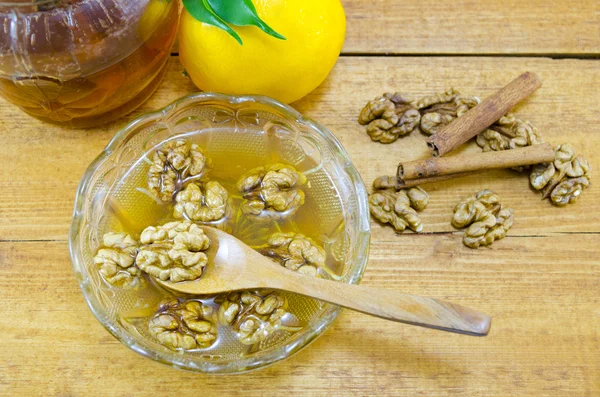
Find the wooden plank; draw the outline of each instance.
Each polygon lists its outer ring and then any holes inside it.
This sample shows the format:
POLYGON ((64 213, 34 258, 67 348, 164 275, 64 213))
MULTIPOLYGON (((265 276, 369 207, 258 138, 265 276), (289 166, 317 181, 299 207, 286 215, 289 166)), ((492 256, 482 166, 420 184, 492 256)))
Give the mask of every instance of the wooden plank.
MULTIPOLYGON (((346 38, 342 53, 346 55, 367 54, 476 54, 503 55, 514 54, 539 55, 591 56, 600 54, 600 3, 596 0, 582 0, 577 2, 538 0, 521 1, 517 0, 371 0, 342 0, 347 19, 346 38)), ((179 47, 175 44, 173 52, 177 52, 179 47)))
POLYGON ((356 0, 342 0, 347 16, 347 34, 343 53, 442 54, 550 54, 591 55, 600 53, 600 3, 596 0, 584 0, 575 2, 552 0, 531 0, 527 1, 511 0, 376 0, 372 1, 356 0))
MULTIPOLYGON (((600 62, 589 60, 556 60, 525 58, 508 58, 501 61, 489 58, 420 57, 402 58, 352 57, 341 58, 333 72, 323 85, 304 99, 294 104, 299 111, 327 126, 341 141, 368 185, 377 176, 394 172, 397 162, 417 159, 428 155, 424 136, 417 132, 390 145, 372 143, 356 119, 360 110, 368 100, 385 91, 400 90, 418 95, 436 92, 452 86, 464 92, 486 97, 524 70, 536 71, 544 81, 544 86, 517 109, 518 114, 532 122, 549 142, 555 144, 569 142, 588 159, 596 170, 600 170, 600 157, 594 155, 600 148, 600 95, 596 89, 600 84, 600 62)), ((196 88, 180 74, 182 69, 175 56, 170 65, 167 79, 148 102, 132 114, 114 123, 97 129, 83 130, 63 129, 34 120, 6 102, 0 102, 1 135, 0 157, 4 160, 0 171, 0 219, 0 240, 14 240, 65 239, 68 231, 76 187, 85 169, 118 130, 135 117, 166 105, 181 96, 194 92, 196 88)), ((510 233, 517 235, 535 235, 568 232, 600 232, 600 185, 594 182, 577 204, 562 208, 555 208, 530 189, 527 176, 510 171, 495 171, 489 173, 428 186, 431 197, 430 205, 422 214, 425 232, 454 232, 449 222, 452 208, 461 198, 484 188, 494 189, 506 204, 516 210, 516 223, 510 233)), ((461 151, 467 153, 479 150, 473 143, 461 151)))
POLYGON ((600 265, 598 261, 597 235, 565 235, 535 238, 509 237, 495 245, 493 249, 473 251, 462 246, 459 236, 432 235, 392 237, 376 234, 373 239, 370 262, 363 284, 439 297, 475 307, 494 316, 489 337, 477 338, 445 333, 397 324, 346 311, 322 338, 294 357, 269 368, 246 375, 211 377, 174 370, 138 355, 116 341, 95 319, 85 304, 71 269, 66 242, 38 242, 0 243, 0 325, 3 335, 0 339, 0 394, 67 396, 91 395, 114 396, 153 395, 213 395, 276 395, 282 390, 300 396, 324 396, 365 395, 482 396, 574 396, 591 397, 599 395, 600 351, 600 265))

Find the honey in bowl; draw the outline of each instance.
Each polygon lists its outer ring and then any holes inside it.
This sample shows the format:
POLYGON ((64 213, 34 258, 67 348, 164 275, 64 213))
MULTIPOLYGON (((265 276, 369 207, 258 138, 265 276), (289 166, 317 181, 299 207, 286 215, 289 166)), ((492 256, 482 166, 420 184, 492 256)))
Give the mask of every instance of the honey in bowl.
POLYGON ((310 160, 288 164, 294 156, 288 148, 282 147, 280 139, 271 139, 260 133, 218 130, 186 134, 161 143, 125 172, 108 201, 100 235, 113 233, 121 236, 121 241, 102 246, 96 256, 104 249, 113 249, 135 259, 139 272, 120 268, 116 272, 103 272, 105 252, 97 262, 120 322, 129 330, 169 349, 209 357, 232 358, 253 354, 284 342, 309 323, 323 309, 320 302, 288 293, 261 290, 200 297, 178 296, 161 288, 153 281, 153 277, 175 281, 190 280, 201 276, 203 266, 211 266, 201 261, 189 262, 201 257, 201 249, 192 249, 189 242, 202 234, 195 225, 213 226, 228 232, 288 269, 320 277, 336 279, 342 274, 345 251, 343 203, 339 193, 320 165, 310 160), (190 249, 173 253, 177 238, 190 249), (126 273, 127 283, 109 284, 113 280, 119 280, 118 271, 126 273), (124 241, 126 235, 139 242, 135 246, 130 240, 124 241))
MULTIPOLYGON (((164 226, 166 221, 183 222, 188 220, 174 217, 148 184, 154 155, 165 143, 182 139, 198 146, 213 164, 206 176, 210 180, 229 179, 227 191, 233 202, 232 208, 238 212, 244 194, 237 190, 238 177, 256 167, 279 163, 292 166, 307 178, 301 187, 306 199, 289 220, 307 229, 301 231, 325 250, 325 268, 332 271, 321 276, 333 278, 342 283, 357 284, 366 266, 369 248, 369 214, 366 190, 361 178, 343 148, 330 131, 287 106, 269 98, 257 96, 236 97, 212 93, 198 93, 180 99, 165 108, 138 118, 117 134, 84 173, 78 188, 69 239, 69 246, 74 272, 86 301, 97 320, 125 346, 153 360, 187 370, 206 373, 238 373, 262 367, 295 354, 324 332, 342 310, 337 306, 287 293, 287 306, 279 306, 279 300, 265 295, 259 313, 256 297, 245 296, 244 313, 257 313, 266 330, 265 317, 282 325, 260 342, 248 344, 254 336, 231 318, 231 310, 220 313, 221 306, 231 306, 232 299, 216 302, 199 295, 177 297, 156 285, 154 279, 142 273, 140 287, 122 288, 107 282, 94 258, 105 245, 104 236, 109 233, 132 233, 131 240, 112 239, 122 253, 133 252, 140 247, 141 232, 149 226, 164 226), (193 341, 198 347, 191 349, 173 349, 163 344, 170 327, 186 320, 185 326, 198 334, 193 341), (150 331, 150 320, 164 311, 167 315, 156 322, 160 336, 150 331), (190 299, 214 305, 211 313, 202 306, 186 301, 190 299), (211 343, 212 327, 205 322, 206 317, 217 329, 217 338, 211 343), (283 308, 289 315, 276 319, 281 313, 283 308)), ((260 217, 267 224, 289 226, 291 222, 260 217)), ((245 241, 261 251, 265 243, 261 241, 245 241)), ((230 228, 235 217, 227 217, 230 228)), ((171 211, 176 206, 171 197, 171 211)), ((265 225, 251 226, 259 230, 265 225)), ((191 338, 181 338, 187 344, 191 338)), ((204 281, 202 276, 193 283, 204 281)), ((208 267, 204 276, 210 276, 208 267)))

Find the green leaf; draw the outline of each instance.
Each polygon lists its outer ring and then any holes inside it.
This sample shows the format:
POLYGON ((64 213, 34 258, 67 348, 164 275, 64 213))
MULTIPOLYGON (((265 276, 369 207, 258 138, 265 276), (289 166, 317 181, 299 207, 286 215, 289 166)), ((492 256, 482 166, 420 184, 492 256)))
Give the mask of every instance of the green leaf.
POLYGON ((207 0, 212 8, 222 19, 231 24, 238 26, 247 26, 249 25, 258 27, 266 33, 276 38, 285 40, 285 37, 278 33, 270 27, 259 17, 255 8, 251 0, 207 0))
POLYGON ((224 30, 237 40, 241 46, 243 43, 240 37, 213 9, 207 0, 183 0, 184 7, 196 20, 215 26, 224 30))

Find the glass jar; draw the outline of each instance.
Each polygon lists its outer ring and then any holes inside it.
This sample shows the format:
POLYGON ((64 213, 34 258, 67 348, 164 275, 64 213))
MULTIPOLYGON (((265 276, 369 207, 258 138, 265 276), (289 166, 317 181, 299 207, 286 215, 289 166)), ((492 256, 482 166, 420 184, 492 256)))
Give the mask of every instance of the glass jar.
POLYGON ((179 3, 175 0, 0 0, 0 95, 32 116, 44 121, 67 126, 83 128, 101 124, 118 118, 138 107, 153 93, 164 76, 171 49, 176 33, 179 15, 179 3))

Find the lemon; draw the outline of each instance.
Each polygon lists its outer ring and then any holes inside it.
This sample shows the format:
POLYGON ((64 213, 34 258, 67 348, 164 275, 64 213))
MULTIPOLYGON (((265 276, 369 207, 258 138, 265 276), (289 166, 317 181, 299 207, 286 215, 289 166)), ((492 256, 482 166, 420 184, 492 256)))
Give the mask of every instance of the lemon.
POLYGON ((200 22, 184 10, 180 24, 179 43, 180 59, 195 85, 202 90, 241 95, 246 94, 266 95, 287 103, 300 99, 321 84, 333 67, 343 46, 346 22, 343 8, 339 0, 253 0, 258 14, 270 27, 287 38, 282 40, 269 36, 254 26, 233 27, 243 40, 242 46, 226 32, 214 26, 200 22))

